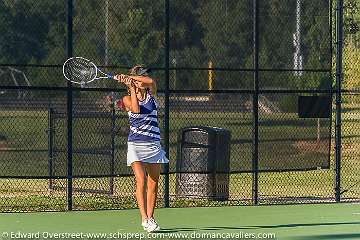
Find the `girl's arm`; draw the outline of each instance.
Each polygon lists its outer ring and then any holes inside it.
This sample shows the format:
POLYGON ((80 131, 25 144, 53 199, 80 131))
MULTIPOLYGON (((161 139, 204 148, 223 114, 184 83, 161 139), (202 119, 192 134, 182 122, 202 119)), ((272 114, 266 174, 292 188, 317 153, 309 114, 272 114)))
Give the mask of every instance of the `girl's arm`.
POLYGON ((148 76, 142 76, 132 75, 127 76, 137 81, 141 82, 145 84, 151 84, 155 81, 153 79, 148 76))
POLYGON ((129 81, 129 79, 132 79, 136 87, 143 89, 145 88, 149 88, 151 92, 151 94, 155 96, 157 92, 157 90, 156 81, 153 79, 147 76, 141 76, 129 75, 119 74, 113 77, 120 82, 124 83, 129 81))
POLYGON ((135 80, 135 82, 134 83, 136 87, 143 88, 149 88, 151 92, 151 94, 155 96, 157 93, 157 88, 156 81, 153 79, 147 76, 128 76, 135 80))
POLYGON ((124 96, 123 98, 123 102, 127 111, 131 111, 133 113, 140 113, 140 107, 137 98, 135 90, 135 87, 131 80, 130 83, 126 83, 126 84, 129 88, 130 92, 130 96, 124 96))

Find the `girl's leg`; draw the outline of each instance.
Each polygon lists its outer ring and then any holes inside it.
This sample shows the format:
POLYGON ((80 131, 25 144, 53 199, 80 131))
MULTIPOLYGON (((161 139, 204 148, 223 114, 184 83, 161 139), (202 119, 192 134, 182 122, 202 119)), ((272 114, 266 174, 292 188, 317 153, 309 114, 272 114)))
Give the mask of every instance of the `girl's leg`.
POLYGON ((146 198, 146 174, 145 167, 144 163, 138 161, 132 163, 131 166, 133 170, 136 180, 136 197, 141 216, 143 222, 147 217, 147 205, 146 198))
POLYGON ((154 164, 146 163, 145 167, 148 175, 147 180, 147 214, 148 218, 152 218, 154 213, 154 210, 156 203, 157 194, 159 177, 161 169, 161 164, 154 164))

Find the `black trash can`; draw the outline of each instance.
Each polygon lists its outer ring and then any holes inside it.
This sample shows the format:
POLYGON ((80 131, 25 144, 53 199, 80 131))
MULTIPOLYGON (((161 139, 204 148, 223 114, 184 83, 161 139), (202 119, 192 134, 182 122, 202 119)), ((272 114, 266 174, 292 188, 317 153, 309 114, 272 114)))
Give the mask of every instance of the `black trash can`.
POLYGON ((201 126, 195 126, 180 129, 178 133, 177 159, 176 166, 177 173, 176 176, 176 196, 180 198, 189 198, 215 200, 223 201, 228 200, 229 196, 230 141, 231 136, 229 131, 221 128, 201 126))

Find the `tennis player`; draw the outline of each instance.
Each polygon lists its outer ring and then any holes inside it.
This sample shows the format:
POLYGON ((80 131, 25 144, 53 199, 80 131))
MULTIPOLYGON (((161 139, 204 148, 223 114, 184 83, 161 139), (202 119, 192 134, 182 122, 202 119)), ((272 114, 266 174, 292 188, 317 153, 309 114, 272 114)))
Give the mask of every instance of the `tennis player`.
POLYGON ((145 231, 151 232, 160 230, 160 225, 154 220, 154 210, 156 202, 158 187, 158 182, 162 164, 170 162, 166 157, 164 152, 161 147, 160 142, 160 134, 157 117, 157 103, 154 97, 157 89, 155 81, 144 72, 142 67, 138 65, 129 70, 130 78, 128 78, 124 75, 118 75, 114 77, 126 85, 128 90, 128 95, 122 98, 123 105, 129 116, 130 128, 128 138, 127 165, 132 167, 136 180, 136 197, 142 220, 142 225, 145 231), (139 71, 144 74, 139 75, 139 71))

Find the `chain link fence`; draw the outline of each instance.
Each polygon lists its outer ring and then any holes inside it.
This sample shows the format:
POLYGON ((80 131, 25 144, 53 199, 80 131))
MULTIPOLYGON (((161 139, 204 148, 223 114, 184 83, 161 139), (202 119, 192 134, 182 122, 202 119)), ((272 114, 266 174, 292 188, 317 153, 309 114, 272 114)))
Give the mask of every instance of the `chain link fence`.
MULTIPOLYGON (((213 206, 292 203, 335 202, 336 165, 334 152, 335 142, 335 38, 335 2, 330 0, 313 1, 309 0, 215 0, 205 1, 93 0, 59 1, 5 0, 0 2, 1 37, 0 42, 0 211, 43 211, 135 208, 135 181, 130 168, 126 166, 128 123, 127 114, 119 109, 114 102, 126 94, 125 88, 111 81, 101 80, 82 86, 70 86, 62 75, 62 64, 70 56, 80 56, 90 59, 104 71, 126 73, 134 64, 142 64, 150 67, 158 85, 159 121, 163 145, 171 162, 162 169, 157 207, 213 206), (228 162, 225 171, 212 167, 196 170, 196 162, 185 171, 179 167, 180 135, 184 129, 199 126, 216 127, 230 132, 228 162), (330 115, 301 117, 299 112, 303 104, 300 99, 314 96, 330 98, 330 115), (213 189, 211 193, 185 194, 178 191, 182 180, 199 188, 213 189), (219 197, 216 192, 227 193, 219 197)), ((344 70, 342 116, 341 201, 358 201, 360 194, 357 124, 359 107, 359 64, 358 1, 348 0, 344 2, 344 70)), ((190 159, 205 161, 217 149, 199 144, 191 150, 190 159)))
POLYGON ((342 143, 341 180, 341 192, 343 201, 359 201, 360 184, 357 175, 360 165, 358 149, 356 145, 358 140, 358 118, 359 108, 358 104, 359 98, 359 77, 360 69, 358 64, 360 60, 359 49, 359 28, 360 20, 359 15, 360 1, 344 1, 344 36, 343 59, 343 79, 342 86, 343 90, 342 99, 342 143))

